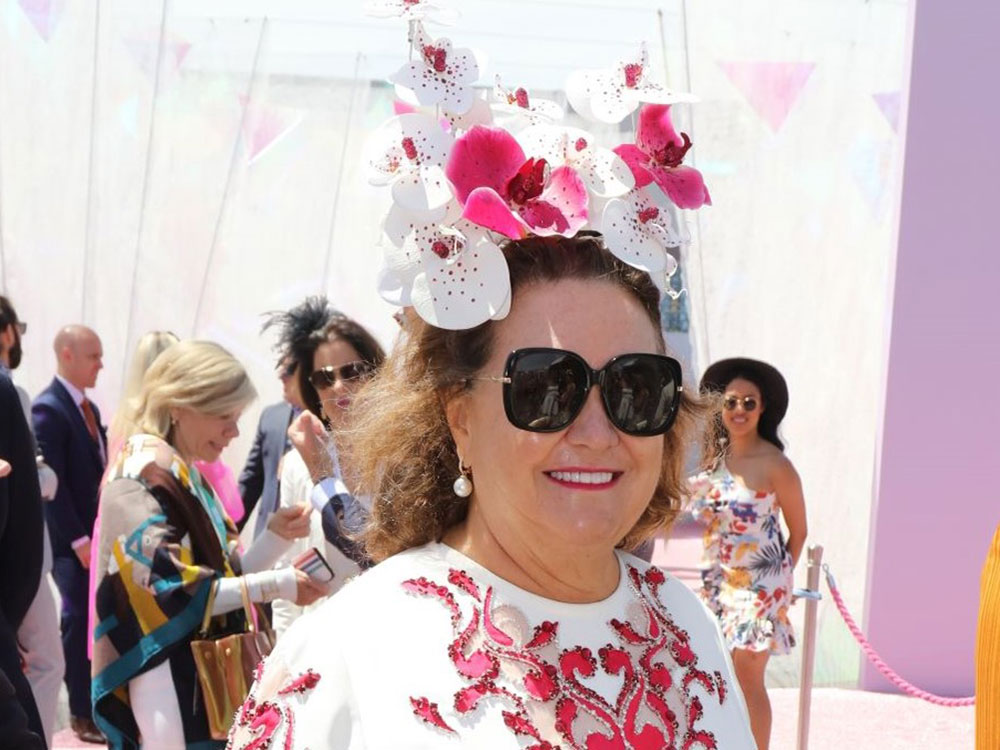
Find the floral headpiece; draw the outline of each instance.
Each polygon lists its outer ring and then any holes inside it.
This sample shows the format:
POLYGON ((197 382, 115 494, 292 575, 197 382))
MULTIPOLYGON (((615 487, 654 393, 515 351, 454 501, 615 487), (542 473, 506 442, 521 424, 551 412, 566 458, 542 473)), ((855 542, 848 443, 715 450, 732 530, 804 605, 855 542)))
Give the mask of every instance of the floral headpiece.
POLYGON ((405 111, 383 124, 370 139, 365 156, 370 183, 391 186, 393 203, 384 221, 385 248, 379 293, 391 303, 413 307, 426 322, 445 329, 466 329, 508 315, 511 291, 508 269, 499 245, 507 239, 555 235, 570 237, 585 229, 600 232, 609 251, 626 263, 649 273, 662 292, 677 297, 669 282, 678 265, 671 250, 686 243, 686 235, 676 223, 677 209, 696 209, 712 202, 700 172, 682 162, 692 144, 687 134, 675 131, 670 114, 671 104, 696 100, 689 94, 670 92, 651 78, 645 44, 634 59, 622 60, 610 69, 574 72, 565 88, 570 105, 585 119, 616 124, 638 110, 635 140, 608 150, 587 131, 558 124, 564 113, 557 103, 533 97, 523 88, 506 88, 498 75, 491 93, 472 88, 482 72, 473 51, 427 33, 422 20, 453 21, 457 15, 439 2, 428 0, 368 0, 364 6, 370 15, 401 18, 409 22, 410 61, 389 78, 405 103, 396 109, 405 111))

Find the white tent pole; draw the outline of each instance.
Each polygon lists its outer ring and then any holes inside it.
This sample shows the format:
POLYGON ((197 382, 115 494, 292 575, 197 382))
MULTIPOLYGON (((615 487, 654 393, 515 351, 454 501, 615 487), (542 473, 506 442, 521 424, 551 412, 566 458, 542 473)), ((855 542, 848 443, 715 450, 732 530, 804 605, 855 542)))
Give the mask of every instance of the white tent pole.
MULTIPOLYGON (((125 341, 123 351, 128 352, 132 341, 134 316, 136 305, 136 291, 141 243, 144 226, 151 160, 155 133, 156 111, 159 91, 168 7, 170 0, 163 0, 161 14, 160 31, 154 77, 154 84, 150 109, 150 118, 147 137, 147 147, 139 206, 140 211, 134 253, 125 341)), ((122 356, 122 365, 121 382, 125 382, 129 360, 128 356, 122 356)))
MULTIPOLYGON (((704 259, 702 237, 701 215, 699 211, 694 211, 694 217, 696 228, 696 251, 698 259, 699 293, 701 313, 699 324, 694 331, 697 357, 703 371, 711 362, 710 335, 706 294, 704 259)), ((690 50, 690 40, 687 11, 687 0, 682 0, 681 5, 684 36, 685 70, 685 87, 688 92, 692 92, 692 84, 690 50)), ((690 120, 691 138, 695 141, 695 130, 693 113, 689 113, 690 120)), ((697 160, 697 155, 691 152, 691 165, 695 167, 697 160)), ((692 279, 689 273, 688 280, 692 279)))
POLYGON ((351 86, 343 141, 342 146, 328 234, 323 270, 321 294, 327 293, 329 284, 333 245, 339 203, 346 164, 347 154, 353 116, 354 103, 356 96, 362 55, 359 51, 356 55, 354 71, 351 86))
POLYGON ((86 321, 86 306, 89 277, 90 258, 92 245, 91 231, 93 210, 92 199, 93 194, 94 168, 97 134, 97 102, 100 24, 100 14, 101 0, 95 0, 94 33, 94 41, 92 73, 91 108, 87 191, 83 251, 83 264, 80 321, 82 323, 86 321))
POLYGON ((254 86, 264 39, 270 18, 266 17, 262 21, 247 85, 244 105, 234 139, 224 188, 213 230, 212 237, 204 270, 192 325, 192 337, 195 337, 200 326, 202 310, 208 282, 233 177, 240 152, 244 129, 253 101, 254 86))

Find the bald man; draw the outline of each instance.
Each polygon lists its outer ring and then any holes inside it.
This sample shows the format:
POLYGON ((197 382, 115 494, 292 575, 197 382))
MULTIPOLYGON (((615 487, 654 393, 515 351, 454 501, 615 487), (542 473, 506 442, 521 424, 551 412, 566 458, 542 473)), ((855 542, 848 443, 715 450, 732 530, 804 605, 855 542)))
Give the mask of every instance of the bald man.
POLYGON ((86 396, 86 390, 94 387, 99 372, 103 366, 101 341, 95 332, 83 326, 73 325, 61 329, 55 338, 53 347, 57 362, 57 373, 51 384, 33 401, 32 415, 37 441, 48 463, 58 476, 58 489, 55 497, 45 508, 53 555, 53 576, 62 596, 61 629, 72 728, 81 740, 101 743, 104 739, 92 721, 90 694, 90 662, 87 657, 88 581, 91 535, 96 517, 99 486, 107 460, 106 432, 96 406, 86 396))

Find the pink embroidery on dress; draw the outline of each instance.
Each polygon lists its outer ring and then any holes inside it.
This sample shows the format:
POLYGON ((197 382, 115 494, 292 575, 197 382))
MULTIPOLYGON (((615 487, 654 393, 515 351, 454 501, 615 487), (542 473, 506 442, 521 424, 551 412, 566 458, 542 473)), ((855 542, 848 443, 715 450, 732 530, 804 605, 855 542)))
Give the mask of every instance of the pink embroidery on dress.
POLYGON ((415 715, 423 721, 431 725, 450 733, 454 734, 455 732, 441 717, 437 704, 429 701, 427 698, 415 698, 411 697, 410 700, 415 715))
POLYGON ((279 734, 283 734, 282 750, 292 750, 294 742, 295 720, 293 704, 289 703, 289 696, 301 695, 315 688, 321 678, 320 674, 309 668, 297 677, 288 679, 271 700, 259 700, 256 693, 263 670, 258 666, 254 684, 247 699, 237 712, 226 746, 226 750, 269 750, 279 734))
MULTIPOLYGON (((691 692, 693 686, 724 704, 729 689, 720 672, 709 673, 698 668, 698 659, 686 631, 677 626, 661 603, 658 590, 667 580, 662 571, 652 567, 642 574, 635 567, 626 566, 627 581, 642 614, 630 621, 610 620, 610 634, 618 639, 594 652, 583 646, 558 649, 558 622, 546 621, 534 626, 531 636, 522 645, 495 622, 492 586, 480 597, 481 588, 465 571, 449 570, 448 581, 456 591, 423 578, 404 581, 403 588, 416 595, 437 599, 449 610, 455 634, 447 652, 460 676, 470 683, 453 694, 454 711, 467 715, 480 707, 506 703, 511 709, 500 711, 505 725, 514 735, 535 739, 529 750, 556 750, 555 737, 545 739, 531 715, 537 704, 549 704, 557 734, 570 748, 582 750, 645 750, 705 748, 711 750, 718 748, 714 734, 698 726, 704 714, 701 698, 691 692), (601 673, 621 678, 621 688, 612 703, 583 682, 601 673), (497 683, 502 673, 509 688, 497 683), (463 606, 468 604, 468 614, 463 616, 463 606), (461 595, 469 597, 459 604, 461 595)), ((458 734, 441 716, 437 705, 426 698, 410 698, 415 713, 424 723, 458 734)))
POLYGON ((307 669, 307 671, 290 681, 286 686, 279 690, 278 695, 287 695, 293 693, 303 693, 314 688, 320 680, 320 675, 311 669, 307 669))

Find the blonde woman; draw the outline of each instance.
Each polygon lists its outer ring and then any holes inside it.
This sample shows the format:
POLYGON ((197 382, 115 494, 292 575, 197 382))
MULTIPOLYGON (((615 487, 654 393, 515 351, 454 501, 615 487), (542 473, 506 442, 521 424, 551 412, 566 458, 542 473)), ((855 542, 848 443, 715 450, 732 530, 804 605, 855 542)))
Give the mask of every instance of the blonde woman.
MULTIPOLYGON (((176 335, 168 331, 149 331, 140 338, 132 357, 117 411, 112 420, 108 436, 109 456, 116 456, 129 435, 136 431, 135 403, 141 391, 143 377, 158 355, 168 347, 180 341, 176 335)), ((90 552, 88 599, 88 634, 93 633, 96 624, 95 613, 96 571, 98 552, 97 545, 91 545, 90 552)), ((98 513, 90 539, 97 539, 100 529, 100 511, 98 513)), ((93 659, 93 638, 89 634, 87 640, 87 654, 89 659, 93 659)), ((111 468, 109 463, 102 485, 106 480, 111 468)))
POLYGON ((203 341, 184 341, 168 347, 148 369, 134 404, 134 427, 111 468, 101 499, 97 565, 92 694, 95 720, 113 748, 141 746, 145 750, 212 745, 190 648, 207 608, 219 618, 222 632, 239 632, 246 628, 240 596, 245 583, 253 602, 268 602, 282 597, 307 605, 325 592, 295 568, 268 569, 294 539, 308 532, 308 516, 296 508, 276 513, 264 535, 239 559, 236 529, 193 462, 214 461, 238 432, 237 420, 257 394, 241 364, 219 345, 203 341))
POLYGON ((154 330, 144 334, 138 341, 129 366, 118 407, 110 424, 109 437, 110 455, 114 456, 128 437, 136 431, 136 417, 137 401, 141 391, 143 378, 145 374, 160 353, 180 340, 175 334, 169 331, 154 330))

